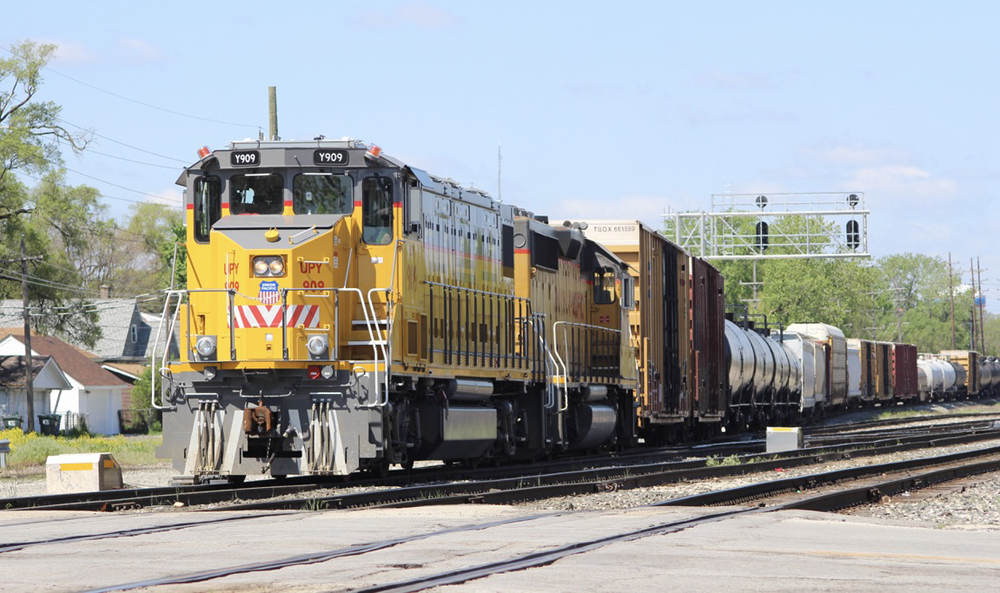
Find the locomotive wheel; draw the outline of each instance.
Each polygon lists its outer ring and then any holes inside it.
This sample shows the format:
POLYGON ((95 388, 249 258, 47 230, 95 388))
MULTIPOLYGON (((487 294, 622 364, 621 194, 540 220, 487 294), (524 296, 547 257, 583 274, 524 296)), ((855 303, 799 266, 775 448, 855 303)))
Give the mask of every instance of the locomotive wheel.
POLYGON ((366 470, 369 474, 376 478, 383 479, 387 478, 389 474, 391 464, 388 459, 382 459, 369 466, 366 470))

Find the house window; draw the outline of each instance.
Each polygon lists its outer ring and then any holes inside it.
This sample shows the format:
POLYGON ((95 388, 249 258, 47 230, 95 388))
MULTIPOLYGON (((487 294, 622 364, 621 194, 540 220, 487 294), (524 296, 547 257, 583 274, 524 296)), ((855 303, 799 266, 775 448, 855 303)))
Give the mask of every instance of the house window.
POLYGON ((137 341, 137 326, 133 324, 130 329, 130 338, 132 343, 136 343, 137 341))

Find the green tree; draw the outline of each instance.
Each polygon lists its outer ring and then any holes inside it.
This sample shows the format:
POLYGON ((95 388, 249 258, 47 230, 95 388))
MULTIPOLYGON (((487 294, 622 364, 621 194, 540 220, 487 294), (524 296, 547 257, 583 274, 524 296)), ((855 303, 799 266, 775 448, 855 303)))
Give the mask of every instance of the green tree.
POLYGON ((63 178, 60 144, 67 144, 74 151, 83 150, 88 142, 87 133, 72 134, 59 124, 60 106, 36 99, 42 80, 41 72, 54 53, 56 46, 23 41, 11 47, 11 57, 0 59, 0 103, 0 249, 0 298, 22 297, 19 256, 11 247, 24 239, 29 255, 43 255, 42 261, 33 261, 29 270, 30 281, 28 299, 37 314, 33 318, 36 329, 66 334, 91 346, 100 336, 95 314, 82 307, 83 299, 80 289, 85 283, 72 261, 89 236, 80 223, 101 215, 94 190, 85 187, 69 188, 62 184, 63 178), (39 185, 32 191, 16 176, 25 175, 39 179, 39 185))
POLYGON ((145 256, 143 264, 147 269, 155 271, 156 283, 161 290, 171 285, 171 270, 173 270, 175 246, 177 247, 177 268, 173 279, 175 287, 186 282, 186 252, 183 248, 183 242, 185 237, 183 213, 161 204, 145 203, 133 206, 133 212, 127 228, 129 233, 141 239, 145 256))

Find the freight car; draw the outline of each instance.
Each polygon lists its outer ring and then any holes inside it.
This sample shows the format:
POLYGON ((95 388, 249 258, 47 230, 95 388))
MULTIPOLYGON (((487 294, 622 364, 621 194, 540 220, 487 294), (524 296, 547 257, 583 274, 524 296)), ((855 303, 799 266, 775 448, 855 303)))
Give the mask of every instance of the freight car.
POLYGON ((408 465, 426 459, 480 462, 551 455, 565 450, 625 446, 635 441, 636 363, 628 327, 634 292, 625 262, 576 228, 551 228, 542 218, 382 154, 380 148, 352 140, 310 142, 235 142, 227 149, 205 154, 177 180, 185 189, 189 286, 167 303, 183 338, 181 360, 161 363, 164 441, 159 450, 191 482, 218 475, 236 480, 250 473, 344 475, 364 469, 383 474, 391 464, 408 465))

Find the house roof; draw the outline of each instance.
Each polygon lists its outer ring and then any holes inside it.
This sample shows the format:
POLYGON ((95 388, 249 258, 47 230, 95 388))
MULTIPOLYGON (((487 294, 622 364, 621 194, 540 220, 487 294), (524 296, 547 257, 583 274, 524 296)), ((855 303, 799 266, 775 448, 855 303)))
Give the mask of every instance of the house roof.
MULTIPOLYGON (((142 360, 148 358, 152 352, 159 324, 159 316, 141 313, 135 299, 97 299, 90 301, 99 318, 97 324, 103 334, 91 350, 95 358, 104 359, 125 359, 142 360)), ((23 327, 21 300, 0 300, 0 327, 23 327)), ((176 356, 179 331, 176 327, 170 342, 171 355, 176 356)), ((160 337, 156 350, 161 356, 167 340, 165 334, 160 337)))
POLYGON ((136 363, 105 362, 101 367, 105 369, 126 381, 132 383, 138 379, 147 365, 136 363))
MULTIPOLYGON (((33 389, 67 389, 72 387, 53 358, 49 356, 32 356, 32 375, 33 389)), ((24 356, 0 356, 0 386, 8 388, 26 388, 27 366, 24 356)))
MULTIPOLYGON (((104 369, 96 363, 85 353, 58 338, 32 334, 31 339, 31 347, 33 351, 43 356, 49 356, 55 359, 64 373, 84 386, 113 386, 126 385, 127 383, 112 373, 104 369)), ((24 339, 23 331, 9 334, 19 341, 23 343, 24 339)))

